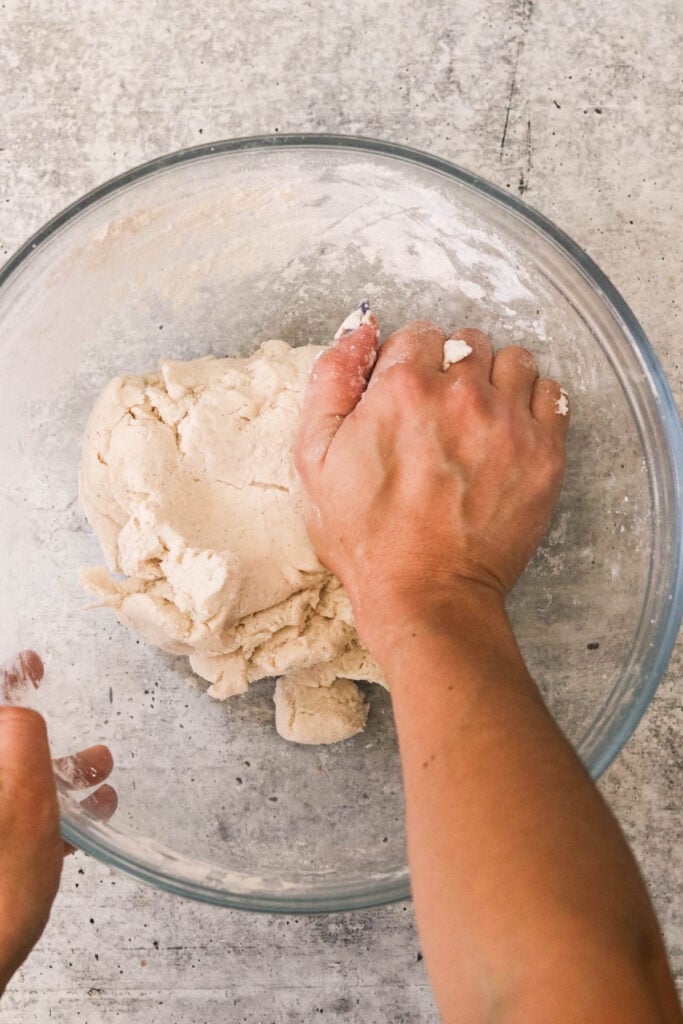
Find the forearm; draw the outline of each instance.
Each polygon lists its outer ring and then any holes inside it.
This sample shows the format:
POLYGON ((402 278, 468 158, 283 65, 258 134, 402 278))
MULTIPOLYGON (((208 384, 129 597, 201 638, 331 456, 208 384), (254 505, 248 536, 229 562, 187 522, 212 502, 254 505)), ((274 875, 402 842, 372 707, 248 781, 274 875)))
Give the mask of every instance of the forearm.
POLYGON ((573 751, 549 715, 523 663, 499 598, 483 591, 472 601, 468 593, 456 611, 435 609, 405 624, 393 635, 368 627, 370 642, 387 673, 392 695, 404 769, 409 853, 417 917, 427 962, 445 1021, 520 1022, 597 1019, 642 1024, 681 1020, 652 908, 638 871, 617 824, 573 751), (577 992, 576 978, 594 976, 595 984, 583 983, 577 992))

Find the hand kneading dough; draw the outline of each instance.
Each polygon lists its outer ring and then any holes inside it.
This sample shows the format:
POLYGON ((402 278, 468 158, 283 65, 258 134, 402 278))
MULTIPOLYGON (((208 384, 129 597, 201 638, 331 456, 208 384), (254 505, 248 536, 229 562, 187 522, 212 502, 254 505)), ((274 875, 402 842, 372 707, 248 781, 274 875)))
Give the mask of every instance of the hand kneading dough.
POLYGON ((304 386, 321 346, 291 348, 282 341, 266 341, 250 359, 207 358, 189 362, 161 360, 159 374, 118 377, 109 383, 95 405, 85 433, 79 493, 88 518, 100 540, 107 566, 82 570, 83 582, 121 621, 164 650, 189 656, 193 670, 212 684, 207 692, 218 700, 246 691, 249 683, 267 676, 285 676, 276 690, 276 726, 283 737, 305 743, 336 742, 363 729, 367 711, 359 691, 350 679, 384 682, 381 670, 362 646, 354 626, 350 603, 340 583, 317 559, 304 525, 300 484, 291 457, 304 386))

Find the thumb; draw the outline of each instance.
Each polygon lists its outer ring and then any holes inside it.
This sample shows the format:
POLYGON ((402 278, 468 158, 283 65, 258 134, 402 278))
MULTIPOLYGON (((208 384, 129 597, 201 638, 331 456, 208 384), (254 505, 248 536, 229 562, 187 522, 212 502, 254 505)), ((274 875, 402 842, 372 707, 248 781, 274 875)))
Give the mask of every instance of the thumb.
POLYGON ((44 797, 49 800, 56 799, 51 757, 45 723, 41 715, 31 709, 1 705, 0 710, 0 782, 5 778, 18 785, 21 791, 32 794, 32 797, 44 797))
POLYGON ((378 322, 365 301, 342 325, 337 333, 335 343, 321 355, 313 366, 304 397, 300 426, 294 447, 294 459, 299 472, 303 477, 311 468, 322 465, 332 441, 343 420, 354 410, 365 390, 377 357, 379 334, 378 322))

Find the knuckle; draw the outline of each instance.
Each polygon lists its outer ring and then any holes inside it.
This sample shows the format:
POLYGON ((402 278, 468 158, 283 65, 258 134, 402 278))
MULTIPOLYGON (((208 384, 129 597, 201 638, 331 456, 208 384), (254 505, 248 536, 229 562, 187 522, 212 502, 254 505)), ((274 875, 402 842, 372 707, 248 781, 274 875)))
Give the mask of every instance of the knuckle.
POLYGON ((558 399, 562 393, 562 389, 559 383, 552 379, 543 378, 537 382, 536 387, 540 393, 548 397, 558 399))
POLYGON ((524 441, 514 430, 514 426, 499 422, 498 427, 493 436, 493 445, 495 449, 497 463, 502 466, 513 467, 523 460, 525 448, 524 441))
POLYGON ((551 444, 546 444, 536 457, 536 463, 540 479, 545 482, 553 483, 562 478, 564 473, 565 461, 564 450, 563 446, 551 444))
POLYGON ((451 337, 462 339, 470 343, 474 342, 476 344, 491 346, 491 340, 485 333, 475 328, 464 327, 456 329, 452 332, 451 337))
POLYGON ((424 319, 418 319, 410 322, 405 329, 409 334, 417 335, 435 334, 442 335, 445 341, 445 333, 439 325, 432 321, 424 319))
MULTIPOLYGON (((480 420, 486 418, 489 413, 489 403, 484 390, 476 379, 468 377, 458 380, 453 387, 453 393, 460 408, 461 414, 469 418, 480 420)), ((502 432, 505 434, 505 427, 502 432)))
POLYGON ((450 337, 454 339, 463 340, 474 349, 483 354, 493 354, 493 346, 489 337, 480 330, 473 328, 461 328, 451 332, 450 337))
POLYGON ((558 392, 562 390, 560 383, 555 380, 551 378, 544 378, 543 381, 544 386, 551 390, 558 392))
POLYGON ((537 364, 534 356, 528 349, 522 346, 514 345, 505 348, 501 350, 497 358, 502 358, 503 362, 519 367, 530 372, 537 372, 537 364))
POLYGON ((426 380, 418 365, 410 362, 397 362, 386 369, 386 381, 389 385, 394 398, 407 403, 421 402, 428 390, 426 380))

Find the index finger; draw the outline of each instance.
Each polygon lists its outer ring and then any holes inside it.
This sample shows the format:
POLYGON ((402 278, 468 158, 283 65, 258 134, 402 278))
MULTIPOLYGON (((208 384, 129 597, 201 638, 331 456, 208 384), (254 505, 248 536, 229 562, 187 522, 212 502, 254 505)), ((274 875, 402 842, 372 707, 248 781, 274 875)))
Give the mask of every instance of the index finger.
POLYGON ((306 479, 310 469, 322 464, 332 441, 341 423, 354 409, 362 396, 376 359, 379 330, 376 318, 367 309, 362 323, 347 334, 338 337, 334 344, 321 355, 313 366, 304 396, 300 425, 293 451, 295 463, 300 474, 306 479))
POLYGON ((440 369, 443 361, 443 352, 447 334, 434 322, 423 320, 415 320, 395 332, 386 339, 380 349, 376 366, 373 372, 372 383, 375 384, 380 377, 394 366, 401 363, 407 363, 440 369))

